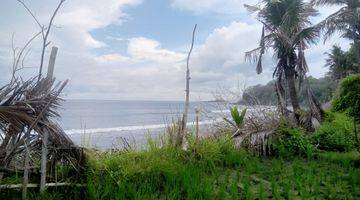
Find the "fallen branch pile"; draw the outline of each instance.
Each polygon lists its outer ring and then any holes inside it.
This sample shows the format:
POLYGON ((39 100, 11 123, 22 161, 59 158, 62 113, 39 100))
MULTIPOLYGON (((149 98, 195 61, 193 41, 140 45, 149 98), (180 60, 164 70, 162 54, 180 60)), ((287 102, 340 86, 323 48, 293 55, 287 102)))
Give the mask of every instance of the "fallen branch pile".
POLYGON ((60 117, 57 110, 62 100, 59 95, 68 82, 66 81, 54 84, 55 79, 44 78, 39 81, 34 78, 24 82, 17 80, 10 83, 0 89, 0 181, 6 173, 18 171, 23 171, 25 166, 24 162, 27 154, 29 155, 28 169, 34 170, 39 169, 41 157, 41 152, 43 136, 47 132, 48 138, 47 168, 54 169, 58 162, 67 163, 80 171, 82 162, 82 150, 77 147, 64 132, 60 126, 53 120, 57 117, 60 117))

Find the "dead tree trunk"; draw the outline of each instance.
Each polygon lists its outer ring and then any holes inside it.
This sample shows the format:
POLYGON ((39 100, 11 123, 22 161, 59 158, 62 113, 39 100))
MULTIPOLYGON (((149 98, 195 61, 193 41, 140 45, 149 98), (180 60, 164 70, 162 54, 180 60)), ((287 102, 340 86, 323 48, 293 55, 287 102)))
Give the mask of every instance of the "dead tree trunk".
POLYGON ((185 89, 186 94, 184 110, 180 131, 178 145, 181 146, 183 142, 184 138, 186 134, 186 127, 188 115, 190 94, 190 74, 189 63, 191 54, 193 49, 195 37, 195 34, 197 26, 196 24, 193 30, 191 47, 187 57, 186 84, 186 91, 185 89))
MULTIPOLYGON (((42 145, 41 164, 41 169, 40 188, 40 193, 43 193, 45 190, 47 170, 47 163, 48 145, 48 141, 49 133, 47 129, 45 128, 44 128, 42 141, 42 145)), ((47 74, 47 78, 49 81, 53 79, 53 75, 56 57, 58 49, 57 47, 52 47, 51 55, 50 56, 47 74)))

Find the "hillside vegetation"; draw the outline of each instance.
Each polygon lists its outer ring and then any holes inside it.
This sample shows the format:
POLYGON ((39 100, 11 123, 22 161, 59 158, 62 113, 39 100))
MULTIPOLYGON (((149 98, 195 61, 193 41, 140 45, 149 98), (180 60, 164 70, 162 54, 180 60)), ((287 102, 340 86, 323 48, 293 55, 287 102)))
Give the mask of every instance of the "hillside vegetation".
MULTIPOLYGON (((307 99, 306 87, 310 87, 313 93, 318 100, 322 103, 326 103, 330 101, 332 97, 335 93, 338 85, 338 81, 333 81, 330 77, 326 77, 317 79, 310 76, 305 82, 299 93, 299 103, 306 106, 308 104, 307 99)), ((275 90, 275 81, 271 81, 265 85, 257 85, 247 88, 242 95, 242 99, 237 103, 244 104, 254 104, 254 103, 262 105, 277 105, 277 98, 275 90)))

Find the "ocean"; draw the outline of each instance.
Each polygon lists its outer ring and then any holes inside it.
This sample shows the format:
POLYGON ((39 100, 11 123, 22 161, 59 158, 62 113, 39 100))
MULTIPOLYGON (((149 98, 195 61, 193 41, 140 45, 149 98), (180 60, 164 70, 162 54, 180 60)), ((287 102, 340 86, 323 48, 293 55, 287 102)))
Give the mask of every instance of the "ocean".
MULTIPOLYGON (((61 118, 58 121, 65 131, 74 142, 80 146, 93 147, 100 149, 122 148, 123 143, 123 139, 127 140, 131 145, 141 148, 146 142, 149 137, 156 138, 163 134, 167 124, 168 124, 182 116, 184 102, 176 101, 128 101, 106 100, 65 100, 60 109, 61 118)), ((221 116, 226 114, 228 110, 222 103, 210 102, 192 102, 190 105, 188 122, 190 129, 194 125, 195 117, 195 108, 200 109, 201 113, 200 116, 201 132, 206 132, 210 125, 215 121, 221 119, 221 116)))

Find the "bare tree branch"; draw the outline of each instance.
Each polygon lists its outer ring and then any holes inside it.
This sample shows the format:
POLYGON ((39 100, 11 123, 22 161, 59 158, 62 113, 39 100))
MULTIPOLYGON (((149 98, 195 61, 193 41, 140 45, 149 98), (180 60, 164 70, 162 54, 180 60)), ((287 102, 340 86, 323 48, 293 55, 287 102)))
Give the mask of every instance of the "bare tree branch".
POLYGON ((19 3, 23 5, 23 6, 29 13, 40 28, 43 29, 44 27, 39 21, 36 17, 35 15, 31 10, 23 1, 24 0, 17 0, 19 3))
POLYGON ((13 58, 12 73, 12 77, 11 82, 13 82, 16 78, 16 72, 17 72, 24 68, 23 65, 23 63, 25 59, 29 52, 29 50, 28 48, 30 45, 42 32, 37 32, 39 33, 34 34, 34 36, 27 41, 25 45, 21 48, 19 52, 16 51, 19 49, 14 46, 14 33, 12 36, 12 46, 13 58), (23 66, 19 68, 19 64, 21 60, 22 65, 23 66))
POLYGON ((38 81, 40 81, 42 74, 42 73, 43 66, 45 53, 47 46, 51 43, 47 41, 51 28, 53 25, 53 21, 63 3, 66 1, 64 0, 60 0, 60 1, 53 13, 50 19, 48 26, 46 27, 40 23, 40 22, 36 17, 35 15, 31 10, 23 1, 24 0, 17 0, 19 3, 23 5, 23 6, 28 12, 30 14, 41 30, 42 38, 43 42, 42 43, 42 48, 41 55, 40 64, 39 68, 38 81))
POLYGON ((45 34, 43 37, 43 46, 41 55, 40 66, 39 71, 38 80, 40 80, 42 73, 43 64, 44 60, 44 56, 46 48, 49 44, 47 41, 48 36, 50 32, 53 21, 57 13, 61 6, 65 1, 66 0, 60 0, 60 1, 51 18, 45 34))

